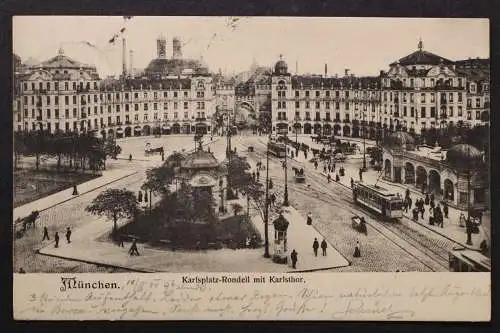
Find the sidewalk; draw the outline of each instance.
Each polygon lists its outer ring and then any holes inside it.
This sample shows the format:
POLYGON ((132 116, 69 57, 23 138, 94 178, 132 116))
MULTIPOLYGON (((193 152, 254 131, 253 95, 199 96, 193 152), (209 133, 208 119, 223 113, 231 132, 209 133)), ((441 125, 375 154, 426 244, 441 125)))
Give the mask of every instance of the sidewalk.
POLYGON ((105 170, 102 172, 102 176, 78 185, 77 187, 79 195, 72 195, 73 191, 73 187, 60 191, 56 193, 18 207, 13 209, 13 222, 18 218, 23 218, 29 215, 34 210, 42 211, 77 197, 81 195, 119 180, 136 173, 138 171, 114 169, 115 170, 105 170))

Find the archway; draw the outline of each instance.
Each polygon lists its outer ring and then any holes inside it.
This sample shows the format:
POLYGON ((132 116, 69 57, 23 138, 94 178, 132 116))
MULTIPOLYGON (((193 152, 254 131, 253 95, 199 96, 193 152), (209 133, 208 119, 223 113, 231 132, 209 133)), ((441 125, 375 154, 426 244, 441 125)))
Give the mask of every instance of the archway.
POLYGON ((152 130, 153 135, 160 135, 161 133, 161 128, 158 124, 157 126, 154 126, 152 130))
POLYGON ((103 139, 106 139, 106 130, 103 130, 100 132, 103 139))
POLYGON ((327 124, 323 126, 323 135, 327 136, 331 136, 332 132, 332 128, 330 124, 327 124))
POLYGON ((139 126, 135 126, 134 129, 134 136, 141 136, 141 127, 139 126))
POLYGON ((312 132, 312 125, 309 123, 305 123, 304 126, 304 134, 311 134, 312 132))
POLYGON ((172 129, 172 133, 175 134, 180 134, 180 124, 176 123, 174 125, 173 123, 172 129))
POLYGON ((405 184, 415 184, 415 169, 412 163, 407 162, 405 165, 405 184))
POLYGON ((132 135, 132 131, 131 127, 126 127, 125 130, 124 135, 125 133, 125 137, 130 137, 132 135))
POLYGON ((453 182, 449 179, 445 179, 444 182, 444 199, 447 200, 454 201, 454 189, 453 182))
POLYGON ((376 138, 376 130, 374 128, 370 128, 369 133, 369 137, 372 141, 373 140, 376 138))
POLYGON ((116 137, 119 138, 123 138, 124 132, 122 128, 120 127, 119 126, 116 130, 116 137))
POLYGON ((441 183, 440 174, 435 170, 430 170, 429 173, 429 188, 430 192, 441 194, 441 183))
POLYGON ((418 188, 422 188, 422 186, 427 186, 427 174, 426 170, 422 166, 418 166, 416 169, 416 185, 418 188))
POLYGON ((151 134, 151 127, 148 125, 144 125, 142 131, 143 131, 143 135, 146 136, 152 135, 151 134))
POLYGON ((343 136, 350 136, 350 127, 346 125, 346 126, 343 127, 343 136))
POLYGON ((191 127, 189 123, 184 123, 183 128, 183 134, 190 134, 191 132, 191 127))
POLYGON ((384 176, 389 179, 391 179, 391 174, 392 164, 390 160, 388 159, 386 159, 384 165, 384 176))
POLYGON ((109 129, 108 132, 108 136, 110 137, 114 137, 114 130, 113 129, 109 129))
POLYGON ((167 125, 163 125, 161 129, 161 133, 164 134, 170 134, 170 127, 167 125))
POLYGON ((341 126, 339 124, 335 124, 334 127, 334 135, 340 135, 341 126))
POLYGON ((302 134, 302 125, 299 123, 295 123, 293 126, 294 134, 302 134))
POLYGON ((313 127, 314 134, 320 135, 321 133, 321 124, 316 124, 318 123, 314 124, 314 129, 313 127))

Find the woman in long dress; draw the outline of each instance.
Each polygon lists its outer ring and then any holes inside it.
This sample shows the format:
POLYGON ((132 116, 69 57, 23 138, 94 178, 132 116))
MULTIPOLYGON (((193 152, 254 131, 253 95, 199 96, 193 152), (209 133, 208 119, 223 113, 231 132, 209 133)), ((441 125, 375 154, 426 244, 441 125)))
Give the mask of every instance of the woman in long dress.
POLYGON ((356 243, 354 252, 353 257, 359 257, 361 256, 360 251, 360 245, 358 240, 356 243))

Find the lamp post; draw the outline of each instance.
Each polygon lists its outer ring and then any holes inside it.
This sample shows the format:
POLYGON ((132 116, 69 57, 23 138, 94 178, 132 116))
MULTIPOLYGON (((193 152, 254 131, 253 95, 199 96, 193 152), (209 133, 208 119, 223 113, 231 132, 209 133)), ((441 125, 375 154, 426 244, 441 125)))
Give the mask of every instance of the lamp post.
POLYGON ((265 199, 264 224, 265 249, 264 255, 265 259, 270 257, 269 252, 269 238, 268 234, 269 230, 268 231, 269 215, 269 139, 268 137, 268 141, 266 153, 266 178, 265 199))
POLYGON ((287 136, 287 132, 285 132, 285 141, 284 139, 285 145, 285 160, 284 164, 285 180, 285 186, 284 195, 283 206, 288 207, 289 205, 288 195, 287 176, 287 153, 288 155, 287 148, 287 140, 288 140, 287 136))

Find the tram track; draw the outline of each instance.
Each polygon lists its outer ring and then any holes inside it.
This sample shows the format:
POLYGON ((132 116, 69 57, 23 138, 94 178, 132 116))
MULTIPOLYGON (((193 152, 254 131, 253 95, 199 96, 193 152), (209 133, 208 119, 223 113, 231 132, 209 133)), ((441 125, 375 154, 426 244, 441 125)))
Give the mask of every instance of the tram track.
MULTIPOLYGON (((375 213, 365 210, 360 210, 358 206, 350 200, 351 194, 350 188, 336 182, 331 183, 337 185, 336 189, 346 193, 346 195, 335 195, 331 193, 332 189, 321 175, 314 171, 309 173, 308 180, 311 188, 306 188, 302 185, 291 183, 288 186, 295 191, 303 195, 310 197, 312 193, 315 193, 314 198, 323 202, 346 210, 353 215, 363 215, 370 218, 366 224, 372 229, 426 267, 432 271, 447 271, 448 267, 448 252, 456 244, 444 238, 441 241, 442 244, 437 244, 420 232, 405 224, 379 221, 375 213)), ((254 148, 253 156, 260 158, 266 158, 266 153, 258 150, 254 148)), ((293 159, 289 159, 289 166, 303 167, 303 164, 293 159)), ((281 165, 281 160, 273 156, 269 158, 270 163, 281 165)), ((248 149, 250 145, 239 141, 238 143, 248 149)), ((278 189, 284 186, 277 184, 278 189)))

